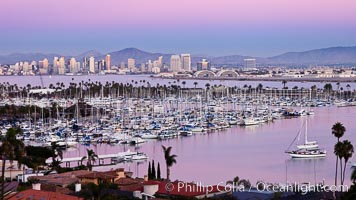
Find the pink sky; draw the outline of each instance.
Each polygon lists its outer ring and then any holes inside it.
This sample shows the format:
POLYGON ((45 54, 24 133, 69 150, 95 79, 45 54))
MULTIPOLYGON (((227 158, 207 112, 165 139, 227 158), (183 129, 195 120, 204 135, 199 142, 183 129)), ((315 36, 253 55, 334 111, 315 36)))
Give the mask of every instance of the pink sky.
POLYGON ((229 54, 272 55, 289 51, 297 51, 334 46, 349 46, 356 45, 356 0, 208 0, 63 0, 59 1, 51 0, 0 0, 0 54, 15 52, 30 52, 37 51, 69 53, 75 54, 90 49, 94 49, 105 52, 112 51, 127 47, 137 47, 148 51, 189 52, 196 53, 229 54))
POLYGON ((355 24, 354 19, 356 19, 356 1, 352 0, 248 0, 241 1, 235 0, 99 0, 63 0, 59 1, 47 0, 1 0, 0 3, 1 10, 0 15, 0 21, 3 26, 22 26, 37 25, 62 26, 77 26, 100 25, 104 26, 131 25, 143 25, 152 26, 161 25, 170 26, 186 24, 190 25, 231 24, 237 25, 242 24, 266 25, 297 23, 298 24, 311 24, 316 23, 325 25, 330 24, 350 23, 355 24))

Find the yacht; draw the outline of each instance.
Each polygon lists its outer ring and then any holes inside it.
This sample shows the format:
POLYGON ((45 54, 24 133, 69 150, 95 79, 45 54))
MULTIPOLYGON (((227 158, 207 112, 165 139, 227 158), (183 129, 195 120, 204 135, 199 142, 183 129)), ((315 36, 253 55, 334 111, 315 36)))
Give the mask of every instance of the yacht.
POLYGON ((132 145, 140 144, 145 142, 145 140, 139 137, 135 137, 133 138, 128 142, 132 145))
POLYGON ((313 150, 304 149, 300 149, 298 150, 286 152, 293 158, 319 158, 324 157, 326 156, 326 152, 325 150, 321 150, 317 149, 313 150))
POLYGON ((308 141, 308 123, 307 125, 308 120, 306 118, 305 125, 305 135, 304 133, 305 138, 303 139, 305 139, 304 144, 297 145, 297 148, 300 149, 318 149, 319 146, 317 141, 308 141))

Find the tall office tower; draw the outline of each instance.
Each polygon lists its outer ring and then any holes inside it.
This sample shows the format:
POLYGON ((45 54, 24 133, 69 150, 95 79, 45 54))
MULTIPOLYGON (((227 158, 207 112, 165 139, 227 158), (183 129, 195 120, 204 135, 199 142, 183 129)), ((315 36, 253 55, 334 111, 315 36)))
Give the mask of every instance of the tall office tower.
POLYGON ((203 60, 197 63, 197 71, 206 70, 210 70, 211 68, 210 62, 205 59, 201 59, 203 60))
POLYGON ((76 59, 72 57, 69 62, 69 69, 70 73, 77 73, 77 64, 76 59))
POLYGON ((191 70, 191 58, 190 54, 181 54, 181 61, 182 71, 186 71, 190 72, 191 70))
POLYGON ((46 69, 47 72, 49 67, 49 62, 47 58, 46 58, 42 61, 43 63, 43 64, 42 68, 46 69))
POLYGON ((125 62, 121 62, 120 64, 120 68, 121 70, 125 69, 125 62))
POLYGON ((58 74, 60 75, 64 75, 66 72, 65 59, 63 56, 59 58, 58 63, 58 74))
POLYGON ((89 61, 87 57, 84 57, 83 60, 82 67, 80 71, 83 72, 87 73, 89 70, 89 66, 88 68, 89 61))
POLYGON ((89 73, 95 73, 95 60, 93 56, 92 55, 89 59, 89 73))
POLYGON ((135 59, 131 58, 129 58, 128 61, 128 69, 131 71, 135 71, 136 67, 135 66, 135 59))
POLYGON ((249 70, 257 68, 256 67, 256 59, 244 59, 244 66, 245 70, 249 70))
POLYGON ((105 58, 105 64, 106 70, 110 70, 111 68, 111 58, 109 54, 107 54, 105 58))
POLYGON ((29 62, 24 62, 22 66, 22 68, 23 72, 29 72, 30 68, 29 62))
POLYGON ((146 67, 144 63, 141 63, 141 65, 140 69, 141 67, 140 71, 142 72, 146 72, 146 67))
POLYGON ((148 60, 147 64, 146 62, 147 67, 147 71, 150 72, 152 71, 152 69, 157 61, 154 61, 153 64, 151 60, 148 60))
POLYGON ((100 73, 102 71, 105 70, 105 60, 102 60, 98 61, 98 69, 100 73))
POLYGON ((173 72, 179 72, 181 69, 181 60, 179 56, 180 55, 172 55, 170 59, 170 70, 173 72))
POLYGON ((58 57, 54 57, 53 62, 52 73, 54 74, 58 74, 58 72, 59 62, 58 57))

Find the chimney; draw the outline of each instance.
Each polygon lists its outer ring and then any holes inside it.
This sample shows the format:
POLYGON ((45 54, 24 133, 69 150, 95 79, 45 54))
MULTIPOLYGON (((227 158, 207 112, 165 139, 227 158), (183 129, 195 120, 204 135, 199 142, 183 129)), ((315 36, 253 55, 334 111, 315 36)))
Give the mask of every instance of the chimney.
POLYGON ((33 183, 32 185, 32 189, 35 190, 36 190, 40 191, 41 189, 41 183, 33 183))
POLYGON ((144 175, 144 181, 148 181, 148 176, 146 175, 144 175))

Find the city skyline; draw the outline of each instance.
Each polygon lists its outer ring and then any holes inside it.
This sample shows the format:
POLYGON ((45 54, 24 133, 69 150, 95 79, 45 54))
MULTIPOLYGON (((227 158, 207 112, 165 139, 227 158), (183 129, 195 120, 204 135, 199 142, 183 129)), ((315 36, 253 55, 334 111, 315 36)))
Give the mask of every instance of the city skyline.
POLYGON ((258 1, 233 1, 229 0, 219 1, 173 1, 167 2, 159 0, 154 0, 147 3, 138 0, 130 1, 105 1, 99 4, 91 0, 84 4, 80 1, 63 1, 59 4, 51 1, 36 0, 28 2, 4 0, 0 2, 2 9, 0 16, 0 22, 2 29, 0 40, 1 45, 0 54, 35 52, 70 54, 75 55, 90 49, 95 49, 101 52, 108 52, 128 47, 135 47, 153 52, 189 52, 193 54, 223 55, 236 54, 259 56, 270 56, 289 51, 300 51, 335 46, 352 46, 356 44, 356 25, 352 21, 356 16, 353 11, 356 6, 356 2, 331 0, 323 1, 291 1, 271 0, 262 2, 258 1), (182 8, 185 14, 182 16, 182 8))

